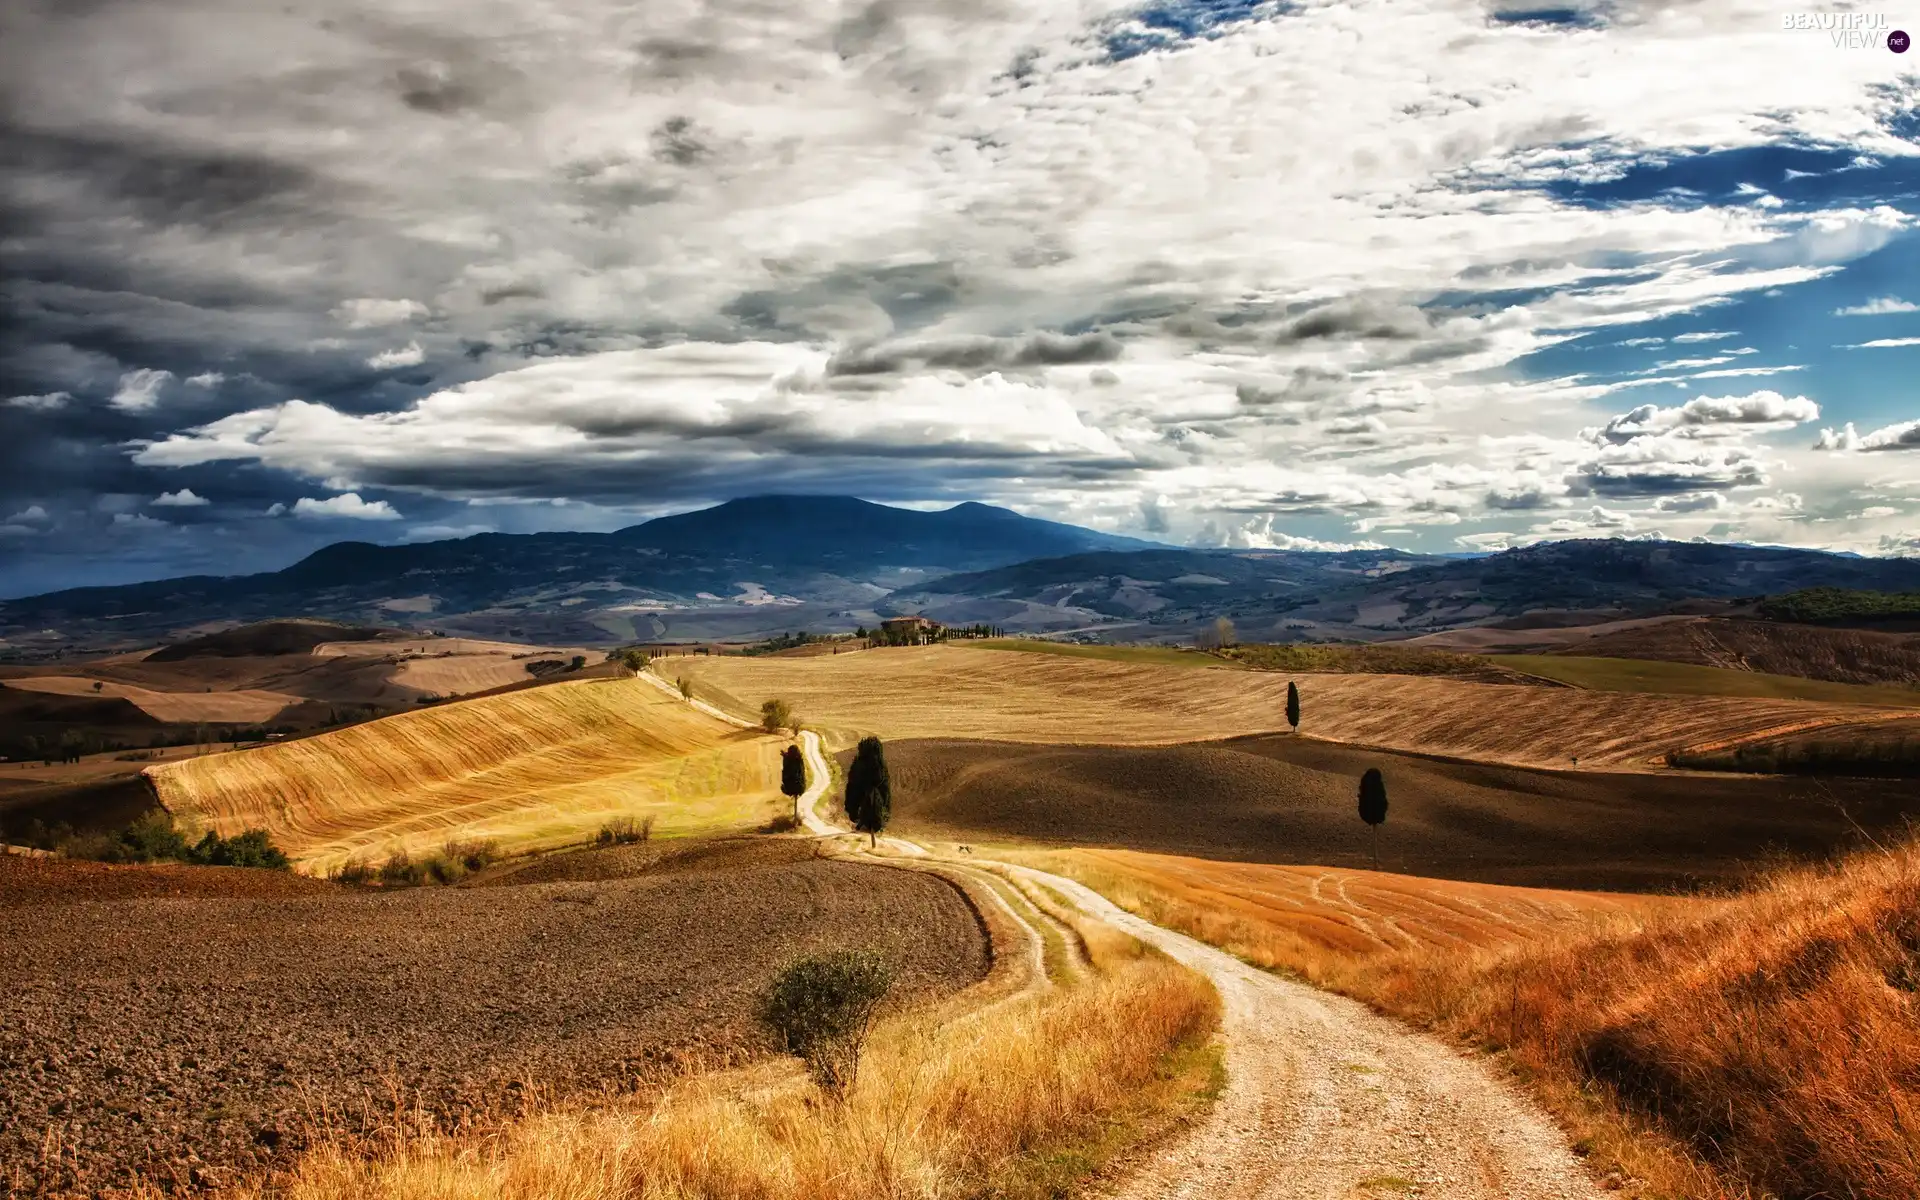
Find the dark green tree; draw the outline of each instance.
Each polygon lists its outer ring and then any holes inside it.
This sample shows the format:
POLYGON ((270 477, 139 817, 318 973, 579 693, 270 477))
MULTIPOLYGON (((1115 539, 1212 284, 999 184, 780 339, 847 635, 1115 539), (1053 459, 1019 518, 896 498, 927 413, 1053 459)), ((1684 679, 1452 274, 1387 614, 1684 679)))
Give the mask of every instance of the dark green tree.
POLYGON ((1378 827, 1387 819, 1388 807, 1387 791, 1381 771, 1377 768, 1369 768, 1360 779, 1358 798, 1358 809, 1360 817, 1373 829, 1372 855, 1375 868, 1378 869, 1377 842, 1378 827))
POLYGON ((795 802, 795 819, 797 824, 800 817, 798 805, 799 799, 807 789, 807 772, 803 754, 799 746, 790 744, 782 753, 781 791, 795 802))
POLYGON ((844 803, 847 814, 855 830, 869 833, 871 846, 877 844, 877 833, 884 829, 890 818, 891 798, 890 780, 881 740, 869 735, 861 740, 848 772, 844 803))
POLYGON ((1300 721, 1300 701, 1298 689, 1296 683, 1290 681, 1288 686, 1285 713, 1293 732, 1297 732, 1300 721))

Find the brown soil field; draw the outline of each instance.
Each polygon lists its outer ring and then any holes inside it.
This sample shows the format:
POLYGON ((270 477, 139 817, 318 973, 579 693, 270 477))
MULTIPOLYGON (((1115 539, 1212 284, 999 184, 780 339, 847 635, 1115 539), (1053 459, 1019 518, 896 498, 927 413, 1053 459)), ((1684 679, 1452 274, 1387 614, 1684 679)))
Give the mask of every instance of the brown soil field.
POLYGON ((1787 728, 1873 720, 1897 711, 1872 706, 1795 700, 1638 694, 1474 683, 1428 677, 1215 671, 1054 655, 936 646, 813 658, 694 658, 658 668, 668 678, 683 674, 693 681, 696 695, 744 715, 756 715, 763 700, 783 697, 805 723, 842 735, 870 732, 893 738, 958 737, 1071 743, 1156 744, 1265 732, 1281 728, 1288 680, 1299 683, 1303 710, 1302 731, 1324 739, 1518 765, 1563 766, 1576 756, 1582 766, 1642 771, 1663 763, 1667 752, 1706 742, 1737 740, 1787 728))
POLYGON ((659 836, 754 827, 786 807, 777 789, 777 758, 786 740, 734 728, 641 681, 628 679, 562 683, 422 709, 296 741, 163 764, 148 772, 168 809, 228 834, 263 827, 304 869, 322 871, 351 857, 428 852, 451 838, 492 838, 518 850, 587 841, 608 819, 655 816, 659 836))
POLYGON ((876 946, 898 966, 902 1003, 949 994, 984 976, 989 952, 976 914, 954 886, 927 873, 816 859, 806 841, 765 839, 729 852, 675 858, 638 847, 571 855, 596 879, 505 886, 362 893, 270 874, 269 889, 237 877, 267 874, 191 869, 198 879, 232 881, 226 894, 166 895, 104 879, 176 872, 0 857, 0 900, 9 932, 0 947, 0 1191, 35 1196, 124 1185, 135 1171, 161 1183, 212 1184, 287 1163, 313 1134, 351 1135, 398 1120, 454 1124, 510 1115, 535 1100, 645 1085, 686 1067, 740 1062, 772 1049, 751 1018, 755 996, 786 959, 829 946, 876 946))
MULTIPOLYGON (((1563 626, 1514 627, 1508 625, 1474 626, 1421 635, 1392 644, 1471 653, 1509 651, 1549 651, 1556 648, 1582 645, 1597 637, 1631 630, 1652 629, 1665 624, 1696 619, 1688 616, 1662 615, 1563 626)), ((1589 651, 1569 649, 1569 653, 1585 653, 1589 651)))
POLYGON ((902 740, 888 744, 896 830, 908 836, 960 842, 1011 840, 1042 844, 1129 849, 1220 860, 1320 864, 1349 871, 1370 865, 1370 830, 1356 814, 1357 779, 1369 767, 1380 767, 1387 783, 1391 811, 1379 835, 1380 865, 1388 871, 1445 879, 1577 890, 1654 891, 1742 880, 1770 855, 1819 856, 1858 844, 1856 825, 1871 832, 1895 830, 1920 814, 1920 785, 1911 782, 1551 771, 1436 760, 1281 735, 1159 747, 1040 745, 951 740, 902 740))
POLYGON ((330 621, 307 619, 290 619, 258 622, 179 641, 146 653, 142 657, 155 663, 209 657, 250 657, 306 654, 322 643, 352 639, 387 639, 404 636, 403 631, 369 626, 352 626, 330 621))
POLYGON ((159 807, 157 798, 146 777, 124 771, 112 774, 69 781, 46 782, 30 778, 0 776, 0 835, 18 840, 29 835, 31 824, 36 821, 50 829, 63 824, 79 832, 103 832, 116 830, 159 807))
POLYGON ((1920 635, 1810 626, 1760 620, 1690 617, 1606 633, 1554 652, 1587 656, 1660 660, 1857 684, 1913 684, 1920 681, 1920 635))
POLYGON ((290 694, 254 689, 218 691, 157 691, 128 684, 67 675, 43 675, 10 678, 5 685, 12 689, 75 696, 97 696, 126 699, 161 722, 176 723, 218 722, 240 724, 265 723, 302 698, 290 694))
POLYGON ((604 659, 604 652, 581 647, 550 646, 467 638, 402 638, 362 641, 338 641, 319 644, 311 652, 317 657, 442 656, 489 655, 520 655, 529 660, 536 658, 559 658, 565 660, 577 655, 585 655, 591 663, 604 659))

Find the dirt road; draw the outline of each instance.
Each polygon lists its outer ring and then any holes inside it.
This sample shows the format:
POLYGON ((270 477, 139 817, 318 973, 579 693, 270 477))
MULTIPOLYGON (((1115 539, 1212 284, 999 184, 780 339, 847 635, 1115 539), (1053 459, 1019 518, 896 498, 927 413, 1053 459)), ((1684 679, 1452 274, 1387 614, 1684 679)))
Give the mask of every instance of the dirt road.
POLYGON ((1111 1193, 1115 1200, 1161 1200, 1200 1196, 1210 1200, 1305 1200, 1414 1194, 1434 1200, 1585 1200, 1602 1195, 1577 1162, 1559 1129, 1481 1065, 1352 1001, 1251 968, 1219 950, 1137 918, 1072 880, 1024 868, 1013 869, 1060 892, 1086 912, 1148 942, 1212 980, 1222 996, 1227 1086, 1209 1115, 1111 1193))
MULTIPOLYGON (((1085 912, 1147 942, 1212 980, 1222 997, 1227 1084, 1211 1113, 1111 1192, 1112 1200, 1325 1200, 1417 1194, 1432 1200, 1598 1200, 1603 1195, 1576 1160, 1559 1128, 1483 1065, 1344 998, 1262 972, 1210 946, 1138 918, 1073 880, 1023 867, 1007 865, 1006 870, 1052 889, 1085 912)), ((813 780, 799 807, 807 829, 825 835, 845 832, 816 811, 830 779, 817 737, 807 732, 801 739, 813 780)))

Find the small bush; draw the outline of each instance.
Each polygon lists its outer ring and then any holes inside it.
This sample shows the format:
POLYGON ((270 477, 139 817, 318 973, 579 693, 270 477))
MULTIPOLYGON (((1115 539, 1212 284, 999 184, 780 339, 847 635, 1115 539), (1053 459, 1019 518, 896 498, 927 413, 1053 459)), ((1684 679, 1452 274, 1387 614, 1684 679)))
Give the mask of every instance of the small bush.
POLYGON ((347 860, 330 872, 329 878, 337 882, 356 886, 369 884, 376 878, 377 872, 371 863, 362 858, 356 857, 347 860))
POLYGON ((251 829, 227 840, 210 831, 192 848, 190 861, 207 865, 247 867, 285 870, 291 866, 288 857, 274 845, 265 830, 251 829))
POLYGON ((498 842, 491 840, 451 840, 443 845, 439 852, 426 859, 420 864, 433 882, 444 884, 455 883, 472 873, 483 869, 499 858, 498 842))
POLYGON ((386 886, 417 886, 426 881, 427 873, 424 864, 414 861, 405 849, 395 849, 378 868, 377 876, 380 883, 386 886))
POLYGON ((52 842, 49 847, 68 857, 115 863, 183 862, 194 865, 233 866, 288 870, 291 862, 262 829, 249 829, 229 839, 209 830, 196 842, 190 844, 167 811, 156 811, 145 814, 115 833, 76 834, 62 825, 59 831, 29 828, 30 840, 37 834, 42 842, 52 842))
POLYGON ((819 1087, 835 1099, 842 1098, 856 1081, 861 1053, 878 1010, 893 986, 893 970, 877 952, 866 950, 839 950, 797 959, 779 972, 762 999, 760 1019, 781 1039, 787 1051, 802 1058, 819 1087))
POLYGON ((599 845, 619 845, 649 842, 655 823, 655 817, 650 814, 637 820, 632 816, 617 818, 602 825, 596 840, 599 845))
POLYGON ((790 727, 793 723, 791 707, 784 699, 768 699, 761 707, 761 724, 764 731, 770 734, 779 732, 781 729, 790 727))

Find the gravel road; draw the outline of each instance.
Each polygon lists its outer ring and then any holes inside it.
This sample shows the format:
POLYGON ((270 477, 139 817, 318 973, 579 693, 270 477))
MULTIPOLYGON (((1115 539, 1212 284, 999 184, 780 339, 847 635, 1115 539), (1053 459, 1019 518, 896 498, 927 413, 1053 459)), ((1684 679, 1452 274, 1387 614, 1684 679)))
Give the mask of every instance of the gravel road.
POLYGON ((736 1062, 768 1050, 750 1015, 755 993, 787 957, 830 944, 878 945, 898 963, 909 995, 952 993, 985 974, 989 953, 977 917, 951 884, 930 875, 814 858, 805 840, 759 839, 687 852, 640 846, 552 858, 486 886, 361 893, 262 872, 126 868, 0 857, 0 1195, 96 1194, 140 1174, 160 1184, 206 1185, 285 1162, 317 1125, 350 1134, 391 1120, 399 1103, 446 1123, 514 1112, 537 1087, 549 1095, 623 1087, 688 1065, 736 1062))

